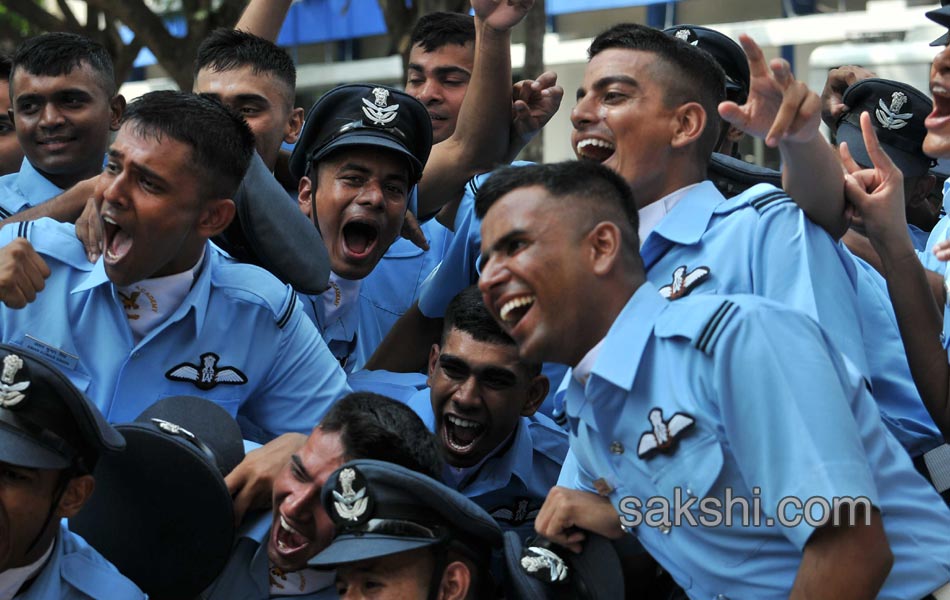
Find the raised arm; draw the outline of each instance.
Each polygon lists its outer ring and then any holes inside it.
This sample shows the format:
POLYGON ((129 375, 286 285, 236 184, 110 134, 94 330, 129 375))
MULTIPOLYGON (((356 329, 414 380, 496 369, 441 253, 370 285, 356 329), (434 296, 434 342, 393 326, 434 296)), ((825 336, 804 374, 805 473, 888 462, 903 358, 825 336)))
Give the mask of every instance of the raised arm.
POLYGON ((511 89, 510 30, 521 21, 533 5, 533 0, 473 0, 476 33, 474 65, 469 85, 460 109, 457 125, 452 137, 434 146, 419 184, 418 211, 421 216, 432 216, 446 203, 460 199, 465 183, 475 174, 490 170, 502 162, 508 149, 512 104, 511 89))
POLYGON ((275 43, 293 0, 250 0, 241 17, 236 25, 235 29, 247 32, 258 36, 275 43))
POLYGON ((761 49, 749 36, 741 35, 740 41, 749 61, 751 79, 748 102, 741 106, 729 101, 720 104, 720 116, 752 136, 763 138, 768 146, 779 148, 783 163, 783 188, 814 222, 818 224, 837 240, 844 234, 848 227, 849 217, 845 201, 842 169, 835 151, 819 133, 821 103, 817 95, 809 90, 805 84, 795 80, 787 61, 776 59, 767 64, 761 49))
POLYGON ((947 354, 941 342, 942 316, 931 292, 925 270, 917 256, 908 232, 905 215, 902 174, 880 147, 868 114, 864 113, 860 117, 864 141, 875 168, 862 170, 850 160, 844 160, 849 172, 845 179, 848 198, 862 215, 867 234, 880 259, 912 375, 926 407, 944 436, 950 435, 950 402, 948 398, 950 370, 947 354))

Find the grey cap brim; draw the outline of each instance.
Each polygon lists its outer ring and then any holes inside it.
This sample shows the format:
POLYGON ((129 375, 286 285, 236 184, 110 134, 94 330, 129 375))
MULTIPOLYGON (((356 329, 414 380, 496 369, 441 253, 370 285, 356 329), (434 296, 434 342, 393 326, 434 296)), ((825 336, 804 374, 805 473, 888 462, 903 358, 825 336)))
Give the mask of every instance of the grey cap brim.
POLYGON ((321 568, 333 567, 365 560, 383 557, 435 545, 443 541, 439 539, 403 537, 377 534, 365 534, 359 535, 343 534, 334 539, 330 546, 308 561, 309 566, 321 568))
POLYGON ((62 469, 71 465, 69 460, 19 431, 9 428, 0 423, 0 462, 20 467, 40 469, 62 469))
MULTIPOLYGON (((837 143, 847 142, 849 152, 858 164, 866 168, 871 168, 873 164, 865 146, 861 130, 843 119, 839 124, 836 134, 837 143)), ((923 175, 930 170, 930 161, 925 155, 915 156, 903 150, 881 142, 881 146, 905 177, 913 177, 923 175)))

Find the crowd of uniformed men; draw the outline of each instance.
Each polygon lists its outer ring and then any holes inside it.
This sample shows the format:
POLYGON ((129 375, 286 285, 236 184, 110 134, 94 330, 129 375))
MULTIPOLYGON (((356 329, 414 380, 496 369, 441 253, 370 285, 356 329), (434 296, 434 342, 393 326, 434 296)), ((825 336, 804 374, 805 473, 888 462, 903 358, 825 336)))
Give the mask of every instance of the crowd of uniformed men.
MULTIPOLYGON (((541 166, 513 160, 559 108, 563 93, 553 72, 511 85, 510 32, 532 6, 531 0, 472 0, 473 14, 425 14, 412 33, 405 90, 370 83, 336 86, 305 112, 295 105, 295 63, 273 41, 291 2, 252 0, 235 29, 213 32, 199 49, 192 92, 155 91, 126 104, 104 47, 77 34, 49 33, 27 40, 3 63, 0 105, 0 407, 0 598, 354 598, 395 599, 568 598, 950 598, 950 379, 946 271, 950 250, 946 176, 936 159, 950 159, 950 50, 936 54, 928 94, 853 65, 833 69, 820 96, 795 79, 784 60, 767 61, 754 41, 687 24, 662 31, 635 24, 616 24, 594 38, 571 116, 576 161, 541 166), (781 153, 781 172, 742 162, 736 147, 745 135, 758 136, 781 153), (837 149, 818 131, 821 119, 830 127, 837 149)), ((950 29, 950 5, 926 15, 950 29)))

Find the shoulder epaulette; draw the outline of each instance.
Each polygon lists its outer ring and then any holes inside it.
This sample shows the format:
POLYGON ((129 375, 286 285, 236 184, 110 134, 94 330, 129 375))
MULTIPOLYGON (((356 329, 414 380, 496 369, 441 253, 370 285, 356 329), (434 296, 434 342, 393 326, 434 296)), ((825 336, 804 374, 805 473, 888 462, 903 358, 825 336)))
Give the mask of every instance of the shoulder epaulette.
POLYGON ((703 327, 699 335, 694 341, 694 345, 697 349, 706 354, 711 356, 716 343, 728 323, 738 310, 736 305, 733 301, 727 300, 723 300, 719 307, 715 310, 703 327))
POLYGON ((273 315, 278 328, 283 328, 290 320, 297 301, 296 294, 290 286, 282 283, 267 271, 251 265, 235 263, 226 263, 222 261, 217 263, 212 278, 213 285, 229 297, 264 307, 273 315))
POLYGON ((764 212, 770 207, 786 202, 793 202, 789 196, 782 190, 776 190, 751 199, 748 203, 759 212, 764 212))

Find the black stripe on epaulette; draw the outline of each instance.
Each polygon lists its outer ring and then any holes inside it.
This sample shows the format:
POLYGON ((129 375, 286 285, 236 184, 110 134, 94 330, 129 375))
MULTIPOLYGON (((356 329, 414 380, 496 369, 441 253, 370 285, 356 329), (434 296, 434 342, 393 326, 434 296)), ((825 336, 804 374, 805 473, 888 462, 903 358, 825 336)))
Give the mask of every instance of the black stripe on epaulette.
POLYGON ((295 303, 292 298, 288 303, 288 305, 284 313, 280 317, 277 322, 277 326, 279 329, 283 329, 289 321, 295 307, 295 303))
POLYGON ((29 221, 23 221, 19 223, 17 236, 23 238, 28 238, 28 233, 31 222, 29 221))
POLYGON ((762 212, 766 208, 777 202, 786 200, 791 201, 790 197, 781 190, 777 190, 757 198, 751 201, 750 203, 757 211, 762 212))
POLYGON ((735 303, 726 299, 715 312, 705 326, 702 332, 696 342, 695 347, 702 352, 711 355, 711 349, 721 332, 721 326, 727 321, 726 317, 732 313, 735 309, 735 303))
POLYGON ((4 219, 8 218, 12 216, 12 213, 1 207, 0 208, 0 219, 4 219))
POLYGON ((468 183, 468 186, 473 196, 477 195, 478 187, 476 184, 476 182, 475 178, 471 178, 468 183))

